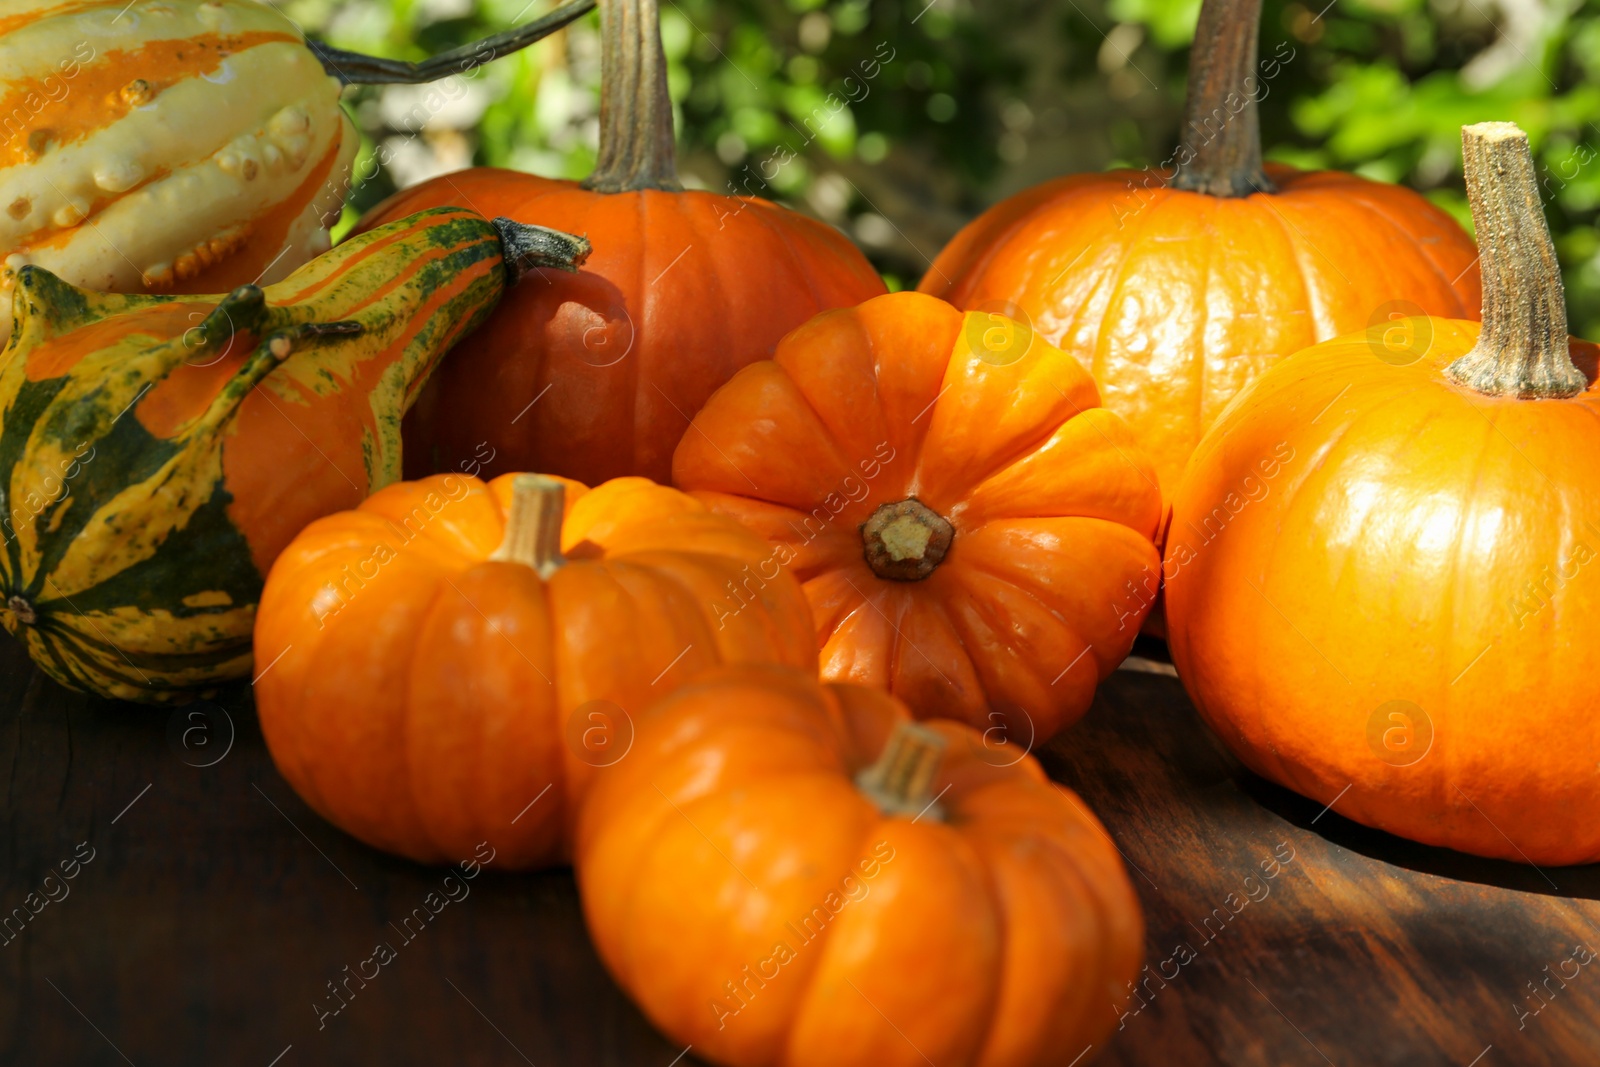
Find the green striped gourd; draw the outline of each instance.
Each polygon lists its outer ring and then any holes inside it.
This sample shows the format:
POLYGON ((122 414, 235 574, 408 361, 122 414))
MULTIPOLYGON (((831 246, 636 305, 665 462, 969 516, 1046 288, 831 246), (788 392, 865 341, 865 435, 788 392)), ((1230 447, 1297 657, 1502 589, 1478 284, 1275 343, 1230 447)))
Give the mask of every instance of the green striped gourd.
POLYGON ((14 301, 15 333, 0 359, 0 621, 25 644, 37 666, 67 686, 125 700, 166 701, 251 673, 251 626, 263 579, 275 557, 302 527, 323 515, 350 508, 401 474, 400 419, 442 354, 490 312, 508 284, 536 266, 575 270, 589 250, 583 239, 453 208, 420 213, 348 241, 271 287, 243 286, 224 296, 114 295, 84 291, 33 265, 19 271, 14 301))

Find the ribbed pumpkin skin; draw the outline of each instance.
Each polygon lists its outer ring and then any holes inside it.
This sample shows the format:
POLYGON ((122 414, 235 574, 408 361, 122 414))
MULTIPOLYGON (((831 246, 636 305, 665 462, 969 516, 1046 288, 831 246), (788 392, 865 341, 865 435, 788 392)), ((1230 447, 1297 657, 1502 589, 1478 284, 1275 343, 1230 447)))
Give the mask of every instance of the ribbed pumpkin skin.
POLYGON ((626 474, 668 481, 673 447, 708 396, 742 366, 770 356, 779 338, 818 312, 851 305, 885 292, 882 281, 853 244, 829 227, 766 201, 695 192, 588 193, 573 183, 485 168, 449 175, 403 191, 373 211, 362 225, 375 225, 426 206, 455 204, 540 225, 552 225, 588 237, 596 249, 580 273, 520 287, 434 378, 407 422, 408 477, 455 468, 487 439, 511 467, 541 470, 591 483, 626 474))
POLYGON ((447 210, 418 215, 342 245, 266 291, 264 307, 240 296, 175 298, 97 294, 75 288, 36 267, 21 272, 17 294, 18 331, 0 360, 0 503, 6 534, 0 577, 0 623, 26 644, 36 664, 64 685, 118 698, 153 702, 250 674, 250 634, 262 580, 281 548, 309 521, 359 501, 400 476, 399 419, 442 351, 487 314, 505 286, 500 237, 491 224, 470 212, 447 210), (294 340, 285 359, 273 352, 273 340, 298 324, 360 322, 361 333, 294 340))
POLYGON ((324 217, 339 210, 359 138, 339 105, 339 83, 323 71, 295 24, 268 5, 250 0, 151 0, 57 4, 39 0, 16 0, 0 16, 0 258, 0 299, 8 300, 19 267, 29 263, 45 267, 75 285, 117 292, 222 292, 246 283, 276 281, 329 247, 324 217))
POLYGON ((982 346, 995 324, 918 293, 897 293, 819 316, 783 340, 774 360, 747 367, 711 398, 677 448, 674 482, 769 538, 805 587, 817 624, 823 678, 885 687, 922 715, 956 717, 982 729, 1003 724, 1012 743, 1045 739, 1086 711, 1098 683, 1127 655, 1147 607, 1126 590, 1156 573, 1159 559, 1151 540, 1161 515, 1154 473, 1121 420, 1100 406, 1093 383, 1077 363, 1036 336, 1025 350, 995 354, 982 346), (882 578, 867 564, 860 527, 881 506, 914 497, 955 527, 948 553, 929 576, 915 582, 882 578))
POLYGON ((994 206, 963 229, 932 263, 918 288, 967 309, 1010 311, 1091 370, 1106 407, 1125 418, 1156 465, 1165 498, 1170 502, 1191 451, 1231 398, 1272 363, 1309 345, 1389 319, 1386 312, 1476 318, 1481 298, 1475 246, 1459 224, 1413 191, 1337 172, 1308 172, 1268 165, 1277 192, 1233 199, 1173 189, 1153 174, 1123 171, 1077 175, 1042 184, 994 206))
POLYGON ((1597 346, 1573 340, 1571 356, 1592 384, 1570 400, 1486 397, 1443 376, 1443 368, 1473 347, 1478 323, 1414 318, 1392 330, 1327 341, 1268 371, 1230 408, 1200 446, 1176 499, 1167 547, 1167 612, 1174 663, 1197 708, 1225 744, 1255 772, 1359 822, 1418 841, 1515 862, 1556 865, 1600 861, 1600 679, 1591 666, 1600 613, 1594 561, 1600 548, 1600 489, 1586 463, 1600 448, 1600 388, 1595 385, 1597 346), (1390 365, 1413 349, 1427 352, 1408 365, 1390 365))
POLYGON ((625 719, 684 681, 718 663, 769 660, 815 670, 810 620, 800 588, 785 574, 763 582, 742 610, 721 613, 730 587, 744 583, 771 551, 759 538, 675 490, 640 479, 618 479, 591 490, 569 482, 561 541, 567 561, 545 581, 529 565, 488 559, 504 536, 514 474, 485 483, 459 473, 389 486, 353 510, 310 525, 277 560, 263 595, 256 637, 257 661, 275 663, 255 685, 262 730, 278 768, 304 799, 324 817, 369 844, 424 862, 457 862, 487 839, 497 850, 496 866, 523 868, 556 864, 568 856, 568 825, 597 764, 623 757, 629 740, 625 719), (589 729, 601 729, 600 745, 582 742, 589 729), (591 721, 585 709, 599 706, 604 717, 591 721))
POLYGON ((887 817, 854 785, 854 775, 877 757, 894 725, 908 718, 905 706, 878 690, 817 682, 774 667, 725 668, 673 693, 640 721, 632 754, 597 781, 581 817, 574 864, 591 937, 610 972, 660 1030, 711 1062, 738 1067, 1040 1067, 1067 1064, 1110 1034, 1143 951, 1143 924, 1137 900, 1109 836, 1076 796, 1048 780, 1031 756, 1011 766, 990 765, 978 732, 947 720, 927 723, 948 741, 933 788, 943 813, 887 817))

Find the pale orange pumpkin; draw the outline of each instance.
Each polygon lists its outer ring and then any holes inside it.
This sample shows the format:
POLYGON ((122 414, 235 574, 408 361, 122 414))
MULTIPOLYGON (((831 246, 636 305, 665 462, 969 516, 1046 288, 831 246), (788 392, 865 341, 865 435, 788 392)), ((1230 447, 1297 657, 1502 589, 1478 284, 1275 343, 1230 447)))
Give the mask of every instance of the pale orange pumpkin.
POLYGON ((702 1058, 732 1067, 922 1067, 926 1064, 1025 1067, 1075 1062, 1109 1036, 1143 951, 1141 910, 1111 839, 1075 795, 1048 780, 1031 756, 1000 764, 977 731, 948 720, 915 725, 902 704, 878 690, 822 684, 799 672, 767 664, 722 668, 676 691, 640 718, 633 752, 598 780, 580 818, 574 861, 589 930, 609 971, 659 1028, 702 1058))

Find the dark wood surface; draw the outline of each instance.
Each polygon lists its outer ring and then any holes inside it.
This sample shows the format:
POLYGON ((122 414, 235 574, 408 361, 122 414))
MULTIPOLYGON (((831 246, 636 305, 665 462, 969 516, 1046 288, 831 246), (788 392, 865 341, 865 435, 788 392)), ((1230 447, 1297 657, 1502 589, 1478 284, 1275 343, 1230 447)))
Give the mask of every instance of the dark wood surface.
MULTIPOLYGON (((671 1065, 683 1050, 656 1034, 609 980, 588 945, 570 873, 482 874, 408 944, 390 925, 440 887, 445 873, 385 857, 344 836, 306 809, 272 768, 245 687, 178 712, 105 702, 64 691, 32 670, 14 641, 0 639, 0 767, 4 774, 0 914, 53 895, 18 933, 0 933, 0 1065, 293 1067, 312 1064, 671 1065), (398 954, 334 1016, 328 986, 370 956, 377 941, 394 943, 398 954)), ((1575 945, 1600 947, 1600 869, 1529 869, 1416 846, 1360 827, 1243 772, 1212 740, 1172 676, 1122 670, 1107 683, 1087 719, 1038 753, 1051 775, 1073 787, 1100 816, 1129 863, 1147 915, 1149 978, 1097 1063, 1151 1065, 1482 1065, 1600 1065, 1600 961, 1575 962, 1575 945)))

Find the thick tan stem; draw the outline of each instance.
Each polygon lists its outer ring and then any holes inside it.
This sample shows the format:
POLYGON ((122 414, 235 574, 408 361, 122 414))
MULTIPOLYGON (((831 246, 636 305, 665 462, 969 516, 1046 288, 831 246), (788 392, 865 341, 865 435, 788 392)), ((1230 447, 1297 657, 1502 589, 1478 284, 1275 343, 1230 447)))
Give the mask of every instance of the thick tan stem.
POLYGON ((1485 395, 1543 399, 1570 397, 1586 390, 1587 380, 1570 359, 1562 279, 1540 196, 1527 136, 1513 123, 1487 122, 1463 127, 1463 153, 1467 188, 1479 249, 1483 286, 1482 329, 1475 347, 1445 368, 1446 376, 1485 395))
POLYGON ((676 172, 673 117, 667 79, 667 66, 661 42, 657 0, 601 0, 602 80, 599 157, 593 173, 582 184, 585 189, 607 193, 653 190, 681 191, 676 172))
POLYGON ((1191 53, 1185 115, 1173 187, 1221 197, 1242 197, 1275 189, 1263 170, 1257 104, 1261 86, 1256 68, 1261 0, 1203 0, 1191 53))
POLYGON ((503 540, 490 556, 492 560, 518 563, 535 569, 542 578, 548 579, 564 562, 560 548, 565 486, 560 480, 541 475, 518 475, 513 484, 513 499, 503 540))
POLYGON ((949 521, 913 498, 882 505, 860 527, 865 561, 878 577, 898 581, 916 581, 927 578, 943 560, 953 540, 954 528, 949 521))
POLYGON ((856 784, 884 813, 941 819, 944 813, 935 802, 933 784, 946 747, 946 739, 933 729, 910 722, 901 722, 896 726, 875 763, 865 768, 857 775, 856 784))

